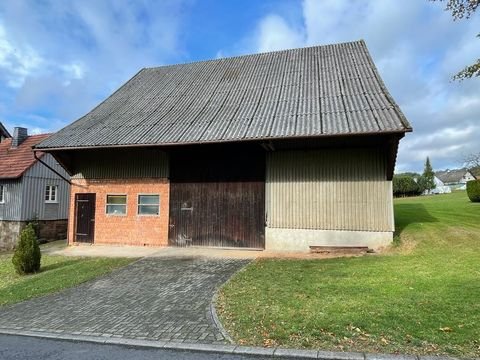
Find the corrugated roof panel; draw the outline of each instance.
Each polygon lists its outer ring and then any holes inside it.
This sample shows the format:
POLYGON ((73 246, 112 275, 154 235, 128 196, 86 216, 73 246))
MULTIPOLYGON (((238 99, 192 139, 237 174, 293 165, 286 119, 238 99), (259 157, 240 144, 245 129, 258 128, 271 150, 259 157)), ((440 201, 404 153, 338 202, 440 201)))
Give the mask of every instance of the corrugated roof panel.
POLYGON ((362 110, 358 111, 354 111, 348 112, 347 117, 348 115, 350 127, 352 132, 360 133, 364 132, 366 133, 375 132, 379 131, 379 127, 376 120, 372 115, 372 110, 362 110))
POLYGON ((321 97, 320 100, 320 104, 321 112, 324 113, 344 113, 346 110, 341 96, 336 96, 334 97, 321 97))
POLYGON ((296 125, 295 132, 296 136, 309 136, 309 134, 322 135, 322 124, 320 114, 310 114, 308 115, 298 115, 296 119, 296 125))
POLYGON ((280 116, 275 116, 274 120, 273 125, 270 132, 270 136, 277 137, 281 137, 288 133, 295 134, 296 122, 296 115, 291 116, 285 115, 278 115, 280 116))
POLYGON ((142 70, 92 111, 39 144, 37 148, 56 148, 82 146, 100 146, 134 144, 158 144, 211 141, 230 141, 248 138, 259 138, 309 136, 390 131, 409 132, 410 126, 386 89, 373 63, 363 41, 305 48, 154 68, 142 70))
POLYGON ((322 125, 322 134, 338 134, 351 132, 348 125, 347 116, 345 112, 341 112, 333 113, 321 113, 322 125))

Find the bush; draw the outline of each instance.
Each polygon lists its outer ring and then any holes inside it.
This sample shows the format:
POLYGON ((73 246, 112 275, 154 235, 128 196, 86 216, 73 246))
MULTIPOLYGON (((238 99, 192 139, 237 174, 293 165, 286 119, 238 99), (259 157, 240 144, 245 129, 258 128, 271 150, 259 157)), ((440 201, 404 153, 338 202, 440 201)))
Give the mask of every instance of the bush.
POLYGON ((466 185, 467 192, 469 199, 473 202, 480 202, 480 180, 472 180, 467 182, 467 187, 466 185))
POLYGON ((12 261, 16 271, 19 275, 34 273, 39 271, 41 262, 41 254, 40 249, 34 229, 32 224, 28 224, 20 233, 20 239, 13 256, 12 261))
POLYGON ((404 196, 416 196, 421 194, 422 190, 417 183, 411 176, 405 175, 395 175, 393 178, 393 193, 395 197, 404 196))

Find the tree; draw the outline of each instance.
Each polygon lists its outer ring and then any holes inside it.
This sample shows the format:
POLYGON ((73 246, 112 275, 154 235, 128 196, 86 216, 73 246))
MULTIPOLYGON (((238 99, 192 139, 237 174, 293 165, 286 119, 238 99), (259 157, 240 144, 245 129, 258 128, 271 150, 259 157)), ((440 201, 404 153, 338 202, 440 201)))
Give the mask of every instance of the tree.
POLYGON ((425 162, 424 171, 422 175, 422 187, 429 192, 436 187, 436 185, 434 179, 435 175, 430 162, 429 157, 427 157, 425 162))
POLYGON ((393 187, 393 192, 394 196, 398 197, 413 196, 421 195, 421 191, 417 183, 413 177, 406 175, 394 175, 392 183, 393 187))
POLYGON ((480 153, 472 153, 472 154, 465 156, 463 160, 464 166, 466 166, 473 175, 478 179, 480 179, 480 153))
POLYGON ((464 157, 463 161, 466 167, 471 168, 473 168, 480 167, 480 153, 473 153, 464 157))
MULTIPOLYGON (((451 12, 454 20, 469 19, 476 11, 480 5, 480 0, 447 0, 447 4, 445 10, 451 12)), ((473 76, 477 77, 480 76, 480 59, 477 59, 475 63, 467 66, 462 70, 453 76, 454 80, 461 80, 473 77, 473 76)), ((480 38, 480 32, 476 37, 480 38)), ((437 0, 443 2, 446 0, 437 0)))
POLYGON ((35 232, 32 224, 28 224, 20 233, 20 239, 13 256, 12 262, 18 274, 22 275, 27 274, 39 272, 41 261, 41 253, 35 232))

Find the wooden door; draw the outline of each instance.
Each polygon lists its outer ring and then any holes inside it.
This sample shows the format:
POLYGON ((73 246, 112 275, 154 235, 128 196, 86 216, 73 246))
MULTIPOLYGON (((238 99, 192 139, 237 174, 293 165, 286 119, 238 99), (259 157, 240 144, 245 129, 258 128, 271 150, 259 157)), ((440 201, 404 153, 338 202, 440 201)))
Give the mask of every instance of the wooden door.
POLYGON ((206 149, 198 149, 179 151, 171 154, 170 183, 170 213, 169 244, 173 246, 204 246, 221 247, 264 248, 265 214, 265 159, 263 149, 210 147, 206 149))
POLYGON ((80 193, 75 195, 75 242, 93 243, 94 241, 95 208, 96 196, 94 193, 80 193))

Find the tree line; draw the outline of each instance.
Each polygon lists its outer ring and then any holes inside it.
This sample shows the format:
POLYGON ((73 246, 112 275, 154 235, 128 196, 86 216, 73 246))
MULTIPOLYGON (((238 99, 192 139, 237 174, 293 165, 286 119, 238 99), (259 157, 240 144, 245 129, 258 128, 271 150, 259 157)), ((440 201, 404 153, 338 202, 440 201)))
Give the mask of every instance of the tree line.
POLYGON ((393 191, 393 195, 397 197, 413 196, 417 196, 422 194, 426 191, 428 193, 436 187, 434 179, 435 175, 428 156, 425 161, 424 170, 421 175, 417 173, 406 173, 394 175, 392 182, 393 191))

